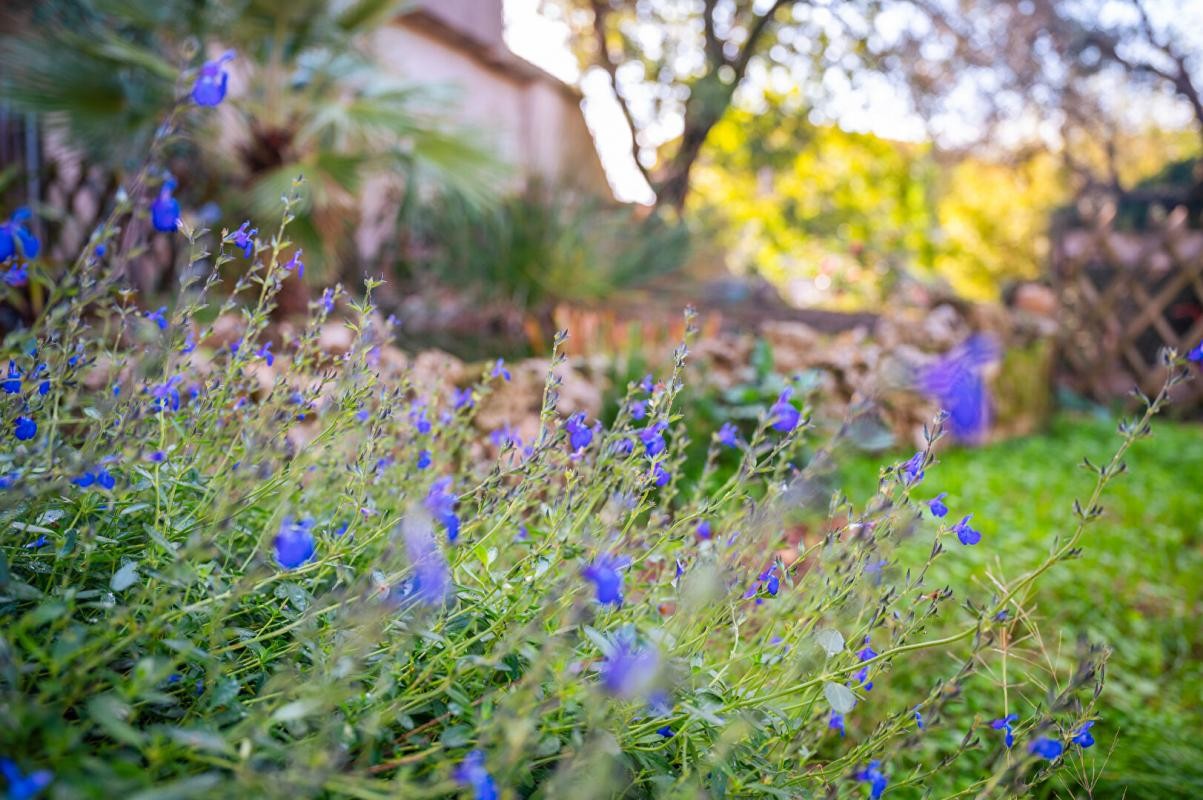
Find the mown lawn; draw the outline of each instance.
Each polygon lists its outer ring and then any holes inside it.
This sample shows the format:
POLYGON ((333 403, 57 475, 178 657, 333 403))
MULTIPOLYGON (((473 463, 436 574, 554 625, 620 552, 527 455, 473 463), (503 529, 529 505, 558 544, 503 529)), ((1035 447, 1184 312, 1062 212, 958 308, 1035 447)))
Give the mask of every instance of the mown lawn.
MULTIPOLYGON (((1069 650, 1083 636, 1114 648, 1099 709, 1102 718, 1094 730, 1099 743, 1079 766, 1095 798, 1203 798, 1203 561, 1203 426, 1159 421, 1152 438, 1138 442, 1128 455, 1128 473, 1115 478, 1104 497, 1105 516, 1089 529, 1080 559, 1055 566, 1041 581, 1032 612, 1041 619, 1049 651, 1069 650)), ((986 573, 1012 576, 1038 561, 1057 535, 1073 530, 1072 497, 1086 499, 1095 476, 1076 466, 1084 456, 1103 464, 1118 444, 1114 421, 1083 417, 1061 417, 1046 434, 972 450, 954 450, 941 455, 941 464, 929 471, 920 496, 946 491, 952 518, 972 511, 974 525, 984 534, 982 545, 941 560, 934 583, 964 586, 976 580, 984 594, 986 573)), ((874 489, 881 458, 859 458, 844 466, 845 487, 854 500, 864 500, 874 489)), ((1055 796, 1089 796, 1072 781, 1055 780, 1050 786, 1055 796)), ((999 700, 984 696, 972 705, 988 708, 999 700)))

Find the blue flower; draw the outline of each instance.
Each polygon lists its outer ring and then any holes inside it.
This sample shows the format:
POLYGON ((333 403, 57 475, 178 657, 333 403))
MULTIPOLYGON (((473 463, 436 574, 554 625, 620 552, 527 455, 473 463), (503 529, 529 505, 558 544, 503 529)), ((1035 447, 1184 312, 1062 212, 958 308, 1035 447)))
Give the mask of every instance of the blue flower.
POLYGON ((334 310, 335 304, 335 297, 333 289, 327 287, 324 291, 320 300, 320 304, 326 314, 330 314, 334 310))
POLYGON ((232 235, 232 241, 234 245, 242 250, 244 257, 249 259, 253 255, 255 243, 254 238, 258 232, 258 228, 250 229, 250 220, 246 220, 240 226, 232 235))
POLYGON ((152 223, 155 229, 162 232, 176 232, 180 218, 180 207, 179 203, 172 194, 177 185, 173 177, 168 176, 164 181, 157 196, 150 206, 152 223))
POLYGON ((304 271, 304 263, 300 260, 304 250, 298 248, 293 254, 289 261, 284 266, 284 271, 289 272, 295 271, 298 278, 303 277, 304 271))
POLYGON ((18 440, 25 441, 33 439, 37 432, 37 424, 32 418, 25 416, 19 416, 14 419, 13 426, 13 434, 18 440))
POLYGON ((47 788, 53 779, 53 773, 48 770, 38 770, 27 775, 22 772, 15 762, 7 758, 0 758, 0 771, 3 775, 7 784, 6 800, 33 800, 47 788))
POLYGON ((1091 747, 1095 744, 1095 740, 1090 731, 1094 724, 1094 721, 1086 721, 1082 726, 1077 733, 1072 736, 1072 741, 1084 749, 1091 747))
POLYGON ((427 449, 423 449, 419 453, 417 461, 417 468, 420 470, 425 470, 432 464, 432 456, 431 451, 427 449))
POLYGON ((1004 717, 990 722, 991 728, 998 730, 1004 730, 1004 744, 1009 749, 1013 746, 1014 742, 1013 729, 1012 723, 1018 719, 1017 714, 1009 714, 1004 717))
POLYGON ((878 760, 871 760, 866 767, 854 774, 855 780, 866 782, 870 784, 870 800, 878 800, 884 792, 888 785, 888 780, 881 770, 880 763, 878 760))
POLYGON ((14 361, 10 360, 8 366, 6 379, 0 383, 0 387, 6 394, 18 394, 21 390, 21 371, 14 361))
POLYGON ((629 559, 602 554, 597 557, 594 562, 583 569, 581 575, 595 584, 596 599, 599 604, 621 606, 623 599, 622 590, 623 576, 620 570, 629 565, 629 559))
POLYGON ((157 325, 160 330, 166 330, 168 326, 168 320, 165 314, 166 310, 166 306, 162 306, 157 309, 158 310, 146 312, 146 317, 157 325))
POLYGON ((1196 363, 1203 363, 1203 341, 1202 341, 1187 353, 1187 359, 1196 363))
POLYGON ((926 457, 924 453, 920 451, 915 453, 910 459, 901 465, 901 469, 906 485, 910 486, 923 480, 925 474, 924 469, 926 457))
POLYGON ((800 419, 800 411, 790 402, 793 392, 793 388, 787 388, 782 391, 777 400, 770 409, 773 420, 771 427, 779 432, 788 433, 796 428, 800 419))
POLYGON ((622 631, 611 639, 609 651, 599 668, 602 687, 609 694, 623 698, 631 698, 643 693, 650 685, 654 679, 659 665, 659 654, 653 647, 641 647, 636 644, 634 632, 629 628, 622 631))
POLYGON ((33 216, 28 207, 20 207, 14 211, 7 222, 0 223, 0 264, 15 256, 20 255, 27 259, 35 259, 40 251, 40 241, 28 228, 25 223, 33 216))
POLYGON ((695 532, 698 538, 704 540, 710 540, 713 536, 711 523, 707 520, 703 520, 698 523, 695 532))
POLYGON ((941 493, 927 502, 929 510, 933 517, 942 518, 946 516, 948 512, 948 507, 943 503, 943 498, 947 496, 947 493, 941 493))
POLYGON ((653 375, 649 373, 644 376, 639 383, 639 387, 644 391, 648 393, 652 393, 655 387, 653 375))
POLYGON ((456 495, 450 491, 452 477, 444 476, 436 480, 429 491, 425 500, 426 507, 435 518, 443 525, 450 543, 454 543, 458 539, 461 523, 455 511, 457 500, 456 495))
POLYGON ((586 416, 582 411, 570 416, 565 423, 565 428, 569 433, 571 449, 575 451, 587 447, 593 439, 593 432, 585 423, 586 416))
POLYGON ((981 533, 969 526, 972 513, 964 517, 957 523, 953 526, 952 530, 956 533, 958 538, 963 545, 976 545, 981 539, 981 533))
POLYGON ((458 388, 452 391, 452 405, 456 411, 471 408, 474 404, 473 390, 470 387, 462 389, 458 388))
POLYGON ((279 530, 273 541, 277 562, 286 569, 295 569, 313 559, 316 548, 316 541, 312 533, 313 521, 308 519, 296 521, 289 517, 283 521, 279 530))
POLYGON ((716 435, 717 441, 723 446, 729 448, 734 448, 738 446, 738 440, 739 432, 737 427, 731 422, 726 422, 720 428, 716 435))
POLYGON ((503 359, 498 358, 492 367, 491 376, 494 378, 500 378, 507 382, 510 381, 512 377, 510 372, 507 368, 503 359))
POLYGON ((228 86, 228 74, 223 66, 235 57, 235 52, 230 49, 217 59, 206 62, 200 69, 192 91, 192 99, 197 105, 211 107, 219 105, 225 98, 228 86))
POLYGON ((646 417, 648 404, 646 400, 637 400, 631 402, 628 407, 630 415, 635 421, 641 421, 646 417))
POLYGON ((395 599, 406 599, 412 597, 428 605, 437 606, 444 602, 451 588, 451 575, 445 556, 435 540, 432 529, 422 516, 404 519, 401 528, 408 559, 413 569, 413 575, 407 584, 392 593, 395 599))
MULTIPOLYGON (((869 667, 863 667, 852 674, 853 680, 862 685, 866 691, 871 691, 873 684, 867 680, 869 667)), ((878 653, 869 645, 869 637, 866 636, 864 640, 865 645, 857 654, 861 662, 865 662, 877 657, 878 653)))
POLYGON ((671 473, 665 468, 661 462, 656 462, 653 466, 652 475, 655 486, 662 488, 670 482, 671 478, 671 473))
POLYGON ((115 478, 107 468, 101 468, 96 473, 96 482, 99 487, 108 490, 112 490, 115 486, 115 478))
POLYGON ((271 351, 272 345, 271 341, 266 341, 256 352, 256 356, 263 359, 268 366, 272 366, 274 363, 274 355, 271 351))
POLYGON ((834 711, 832 711, 829 718, 828 727, 830 729, 837 730, 842 738, 846 735, 845 720, 844 715, 834 711))
POLYGON ((498 793, 493 779, 485 767, 485 757, 483 752, 479 750, 473 750, 467 754, 463 760, 453 771, 453 779, 461 786, 472 790, 474 800, 496 800, 498 793))
POLYGON ((667 446, 663 433, 668 424, 662 421, 639 430, 638 435, 645 448, 645 452, 649 457, 653 457, 663 452, 667 446))
POLYGON ((24 264, 13 264, 10 268, 5 271, 3 279, 6 285, 16 288, 25 286, 28 282, 28 266, 24 264))
POLYGON ((1063 752, 1064 748, 1061 742, 1055 739, 1047 737, 1043 737, 1032 742, 1029 746, 1029 752, 1042 758, 1053 760, 1059 757, 1063 752))
POLYGON ((999 358, 999 347, 992 337, 982 334, 975 334, 922 371, 919 377, 920 386, 925 393, 935 398, 949 415, 950 428, 956 438, 971 441, 979 440, 986 431, 990 423, 991 410, 982 369, 999 358))
POLYGON ((925 726, 923 718, 920 711, 917 707, 913 712, 916 723, 919 730, 924 730, 925 726))

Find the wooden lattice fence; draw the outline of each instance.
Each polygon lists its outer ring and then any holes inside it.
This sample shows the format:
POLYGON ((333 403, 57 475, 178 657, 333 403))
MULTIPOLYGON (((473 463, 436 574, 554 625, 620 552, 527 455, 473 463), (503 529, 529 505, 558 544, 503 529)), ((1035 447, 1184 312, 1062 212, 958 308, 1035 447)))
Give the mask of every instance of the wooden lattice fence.
MULTIPOLYGON (((1135 385, 1150 393, 1161 387, 1165 373, 1159 352, 1168 345, 1183 353, 1203 339, 1203 231, 1189 227, 1185 208, 1179 208, 1146 230, 1131 232, 1114 229, 1114 209, 1104 209, 1089 227, 1076 227, 1061 232, 1055 239, 1053 254, 1054 278, 1061 304, 1060 379, 1075 391, 1104 403, 1125 397, 1135 385)), ((1177 406, 1198 409, 1203 403, 1203 380, 1185 383, 1176 393, 1177 406)))

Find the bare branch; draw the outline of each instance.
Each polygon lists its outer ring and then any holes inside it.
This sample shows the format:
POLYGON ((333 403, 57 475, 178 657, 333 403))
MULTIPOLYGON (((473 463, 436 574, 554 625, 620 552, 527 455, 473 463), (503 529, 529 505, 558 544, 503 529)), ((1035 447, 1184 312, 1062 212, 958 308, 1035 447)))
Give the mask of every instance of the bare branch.
POLYGON ((636 165, 645 179, 650 185, 652 181, 649 170, 641 163, 639 156, 638 129, 628 102, 619 85, 616 60, 610 49, 606 32, 608 13, 604 0, 592 0, 591 5, 593 13, 593 27, 600 65, 608 75, 611 87, 619 105, 631 137, 631 152, 636 165))
POLYGON ((735 71, 735 83, 743 78, 751 59, 755 55, 759 41, 779 10, 788 5, 792 7, 798 0, 776 0, 773 4, 762 16, 758 17, 749 30, 748 36, 743 48, 733 64, 735 71))

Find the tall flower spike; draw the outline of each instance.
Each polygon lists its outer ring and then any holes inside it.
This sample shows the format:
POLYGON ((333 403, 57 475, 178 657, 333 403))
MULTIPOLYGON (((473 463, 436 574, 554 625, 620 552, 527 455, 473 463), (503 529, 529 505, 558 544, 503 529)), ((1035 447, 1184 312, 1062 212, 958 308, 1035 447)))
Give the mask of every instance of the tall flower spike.
POLYGON ((228 85, 228 74, 225 68, 225 64, 235 58, 234 50, 229 50, 216 59, 206 62, 200 69, 192 91, 192 99, 198 106, 213 107, 219 105, 224 99, 227 93, 228 85))

